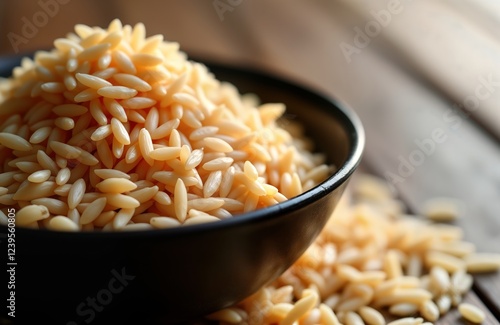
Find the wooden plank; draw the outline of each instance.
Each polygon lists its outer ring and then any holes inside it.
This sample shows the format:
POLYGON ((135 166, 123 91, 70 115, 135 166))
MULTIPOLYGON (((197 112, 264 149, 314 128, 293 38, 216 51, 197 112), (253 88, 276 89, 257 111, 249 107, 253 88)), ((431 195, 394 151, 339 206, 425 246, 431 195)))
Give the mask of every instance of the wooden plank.
MULTIPOLYGON (((412 104, 407 106, 403 115, 400 111, 406 106, 397 107, 397 111, 391 111, 389 106, 377 107, 373 106, 368 110, 358 110, 365 125, 371 143, 366 152, 366 160, 373 164, 380 175, 390 173, 398 175, 398 169, 402 165, 401 158, 408 161, 411 154, 418 149, 415 140, 422 142, 429 138, 436 129, 447 130, 447 141, 436 148, 432 155, 426 156, 421 166, 414 166, 414 171, 396 186, 404 199, 415 211, 419 211, 424 201, 437 195, 457 198, 463 201, 467 207, 465 212, 457 224, 464 229, 466 238, 477 245, 478 250, 500 252, 498 243, 500 202, 496 199, 500 196, 500 177, 498 167, 500 163, 500 152, 497 145, 490 140, 473 126, 465 122, 459 130, 450 131, 439 117, 446 108, 446 104, 430 100, 432 96, 422 94, 414 97, 412 104), (428 111, 433 107, 437 111, 428 113, 427 121, 420 113, 415 113, 415 107, 426 107, 428 111), (398 121, 394 123, 377 122, 378 116, 391 116, 398 121)), ((500 277, 497 273, 489 276, 476 277, 477 287, 483 297, 489 300, 497 315, 500 304, 500 277)))
MULTIPOLYGON (((419 76, 425 78, 427 82, 453 100, 457 107, 460 107, 487 128, 489 132, 500 138, 500 115, 497 111, 497 104, 500 98, 500 66, 497 62, 500 52, 500 43, 494 31, 499 28, 500 6, 490 1, 473 2, 468 0, 459 4, 449 0, 440 1, 424 0, 419 2, 401 1, 401 10, 397 14, 389 15, 388 22, 371 42, 383 46, 386 52, 410 65, 419 76)), ((369 21, 376 22, 373 12, 387 11, 387 1, 383 0, 366 1, 362 0, 343 0, 339 2, 356 15, 357 26, 363 29, 369 21)))
MULTIPOLYGON (((430 137, 435 130, 440 129, 446 132, 447 137, 444 143, 436 145, 435 151, 430 155, 425 155, 425 161, 419 166, 401 183, 396 186, 413 209, 418 211, 426 199, 436 196, 456 197, 466 203, 467 211, 457 223, 465 230, 466 239, 475 243, 480 251, 489 251, 500 252, 498 241, 498 234, 500 230, 500 221, 498 217, 500 190, 500 151, 498 145, 486 136, 468 121, 464 119, 459 126, 450 123, 443 115, 453 104, 443 101, 441 96, 430 91, 427 86, 420 84, 382 58, 377 58, 368 48, 350 65, 355 65, 348 74, 343 74, 337 78, 328 78, 332 94, 337 85, 345 83, 358 85, 342 93, 343 97, 355 107, 363 121, 367 132, 367 141, 366 160, 375 166, 379 174, 383 175, 388 172, 397 173, 401 158, 406 160, 413 151, 419 149, 414 141, 422 141, 430 137), (366 85, 365 75, 377 76, 376 82, 366 85)), ((496 274, 487 277, 488 281, 483 277, 476 277, 477 287, 482 297, 488 300, 497 315, 500 308, 500 275, 496 274)), ((342 62, 339 57, 331 59, 337 62, 342 62)))
MULTIPOLYGON (((4 38, 7 38, 9 30, 9 26, 7 22, 7 18, 9 10, 9 2, 7 1, 0 1, 0 35, 4 35, 4 38)), ((3 51, 3 47, 0 41, 0 55, 3 51)))
POLYGON ((494 296, 500 291, 500 281, 499 279, 500 275, 497 273, 489 273, 487 274, 479 274, 474 277, 475 283, 474 290, 480 298, 484 304, 488 307, 497 320, 500 320, 500 312, 498 308, 498 296, 494 296))
POLYGON ((5 33, 2 33, 5 37, 0 38, 0 54, 26 53, 35 50, 49 48, 52 46, 54 39, 65 36, 68 32, 72 32, 75 24, 83 22, 92 26, 107 26, 113 17, 115 19, 113 7, 106 1, 91 0, 85 1, 68 1, 51 10, 51 16, 47 15, 39 3, 50 3, 45 1, 39 2, 34 2, 27 0, 22 0, 18 1, 1 1, 9 4, 5 5, 7 10, 2 18, 6 20, 2 21, 5 33), (9 31, 18 35, 24 39, 14 48, 7 37, 9 31), (39 25, 33 25, 32 29, 23 26, 33 23, 34 15, 40 19, 39 25), (43 13, 47 18, 45 21, 43 13))

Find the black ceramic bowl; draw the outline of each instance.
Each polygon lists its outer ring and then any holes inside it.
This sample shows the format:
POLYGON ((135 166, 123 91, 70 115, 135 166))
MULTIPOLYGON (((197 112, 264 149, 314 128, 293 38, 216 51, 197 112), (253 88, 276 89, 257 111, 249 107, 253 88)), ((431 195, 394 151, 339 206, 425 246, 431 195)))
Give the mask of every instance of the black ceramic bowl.
MULTIPOLYGON (((302 254, 320 232, 341 197, 348 180, 360 161, 364 144, 364 132, 356 114, 338 103, 298 86, 254 71, 214 64, 207 65, 218 79, 233 82, 242 93, 253 92, 265 102, 284 102, 287 106, 287 116, 301 122, 306 127, 307 135, 315 141, 318 150, 326 154, 329 162, 339 167, 335 174, 316 187, 281 204, 218 222, 174 229, 120 233, 62 233, 16 228, 16 318, 33 317, 40 324, 83 324, 94 323, 123 324, 133 320, 138 324, 163 323, 193 319, 240 301, 280 275, 302 254)), ((6 77, 18 60, 9 61, 3 60, 0 72, 6 77)), ((0 230, 4 233, 8 230, 4 227, 0 230)))

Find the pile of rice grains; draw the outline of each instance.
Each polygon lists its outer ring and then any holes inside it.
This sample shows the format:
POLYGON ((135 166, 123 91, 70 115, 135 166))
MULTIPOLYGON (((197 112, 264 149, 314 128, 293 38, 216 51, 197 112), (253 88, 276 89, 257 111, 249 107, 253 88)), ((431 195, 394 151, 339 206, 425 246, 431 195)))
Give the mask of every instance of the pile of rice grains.
MULTIPOLYGON (((14 69, 12 77, 0 82, 0 205, 17 209, 16 224, 20 226, 64 231, 99 230, 109 231, 166 228, 215 221, 282 202, 316 185, 332 173, 333 168, 326 165, 324 155, 312 153, 312 142, 303 137, 301 127, 288 121, 286 130, 277 123, 286 108, 281 104, 259 104, 255 96, 241 96, 233 85, 220 82, 201 64, 188 61, 177 43, 165 42, 160 34, 146 38, 144 24, 126 25, 115 19, 107 29, 76 24, 74 33, 54 41, 55 50, 37 52, 33 60, 25 57, 21 66, 14 69)), ((0 224, 7 224, 6 211, 0 212, 0 224)))
MULTIPOLYGON (((276 123, 286 108, 280 104, 259 105, 255 97, 239 95, 234 86, 217 81, 202 64, 188 61, 176 43, 165 42, 160 34, 146 39, 144 25, 128 26, 115 19, 107 30, 77 24, 75 33, 54 42, 55 49, 49 52, 38 52, 33 60, 24 59, 21 66, 14 69, 12 78, 0 81, 0 206, 18 209, 16 219, 18 226, 66 231, 95 230, 135 230, 172 227, 214 221, 281 202, 316 185, 332 172, 321 154, 313 154, 311 142, 303 137, 301 128, 288 122, 286 131, 276 123)), ((430 324, 456 305, 465 319, 480 323, 485 317, 482 311, 461 301, 473 282, 470 272, 490 272, 500 268, 499 255, 475 253, 474 245, 462 241, 462 231, 458 227, 432 224, 403 214, 401 206, 379 180, 364 176, 354 191, 354 202, 343 202, 318 238, 297 262, 276 281, 236 306, 212 314, 208 318, 226 324, 320 324, 373 325, 386 324, 382 309, 399 318, 390 325, 430 324)), ((453 205, 437 207, 435 203, 428 213, 431 218, 448 220, 456 214, 453 205)), ((6 212, 1 210, 0 224, 7 224, 6 212)))
POLYGON ((318 238, 296 263, 274 282, 236 306, 212 314, 208 318, 224 324, 337 325, 341 324, 350 325, 404 325, 431 324, 457 306, 462 317, 473 323, 482 323, 485 318, 484 312, 477 307, 462 301, 463 296, 471 289, 473 279, 470 273, 495 272, 500 268, 500 254, 475 253, 475 245, 462 240, 463 232, 459 227, 436 222, 444 219, 449 221, 457 217, 460 208, 450 199, 431 200, 424 207, 426 218, 406 215, 401 202, 395 199, 384 181, 369 175, 359 175, 350 194, 346 193, 332 217, 318 238))

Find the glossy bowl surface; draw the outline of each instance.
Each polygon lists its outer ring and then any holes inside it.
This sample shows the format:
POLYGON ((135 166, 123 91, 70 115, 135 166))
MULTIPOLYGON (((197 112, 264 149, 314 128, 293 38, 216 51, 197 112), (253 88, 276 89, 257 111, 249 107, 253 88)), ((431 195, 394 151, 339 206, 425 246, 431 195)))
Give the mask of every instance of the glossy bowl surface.
MULTIPOLYGON (((173 229, 120 233, 62 233, 16 228, 16 294, 17 314, 21 318, 32 317, 41 324, 127 324, 132 322, 142 324, 165 323, 189 320, 230 305, 244 298, 279 276, 302 254, 320 232, 338 202, 351 175, 359 164, 364 146, 364 131, 356 114, 345 106, 304 88, 259 72, 216 64, 207 64, 218 79, 233 82, 242 93, 255 93, 265 102, 284 102, 287 106, 286 118, 300 121, 305 127, 307 135, 315 141, 317 151, 326 153, 329 162, 339 167, 334 174, 318 186, 281 204, 214 223, 173 229)), ((7 76, 20 60, 16 58, 0 59, 0 75, 7 76)), ((0 232, 7 233, 7 227, 1 227, 0 232)))

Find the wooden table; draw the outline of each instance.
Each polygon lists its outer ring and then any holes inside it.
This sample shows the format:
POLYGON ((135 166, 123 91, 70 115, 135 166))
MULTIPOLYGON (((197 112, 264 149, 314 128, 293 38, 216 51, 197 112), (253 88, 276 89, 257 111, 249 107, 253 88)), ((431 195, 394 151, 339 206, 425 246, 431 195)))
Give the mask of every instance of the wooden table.
MULTIPOLYGON (((366 127, 367 143, 364 165, 372 172, 379 175, 397 175, 402 160, 407 160, 420 147, 416 144, 430 138, 436 132, 443 132, 445 140, 424 155, 421 162, 394 184, 400 196, 411 210, 418 213, 424 200, 437 196, 455 197, 466 204, 466 212, 456 223, 464 229, 466 239, 475 243, 479 251, 500 253, 500 114, 498 107, 500 96, 500 74, 499 5, 490 0, 481 0, 476 3, 466 0, 456 4, 449 0, 401 1, 402 11, 391 16, 391 21, 369 40, 368 46, 357 49, 348 62, 341 48, 342 42, 353 46, 357 28, 362 28, 375 19, 370 11, 387 9, 388 1, 332 1, 322 0, 306 2, 292 1, 245 1, 224 13, 222 21, 210 1, 199 2, 161 1, 72 1, 60 6, 57 14, 26 43, 19 46, 20 52, 50 46, 50 40, 63 35, 76 21, 91 24, 105 25, 115 16, 127 23, 145 22, 149 33, 164 33, 168 39, 178 41, 189 54, 221 61, 258 67, 300 82, 345 101, 357 111, 366 127), (478 100, 479 107, 471 112, 461 106, 477 94, 475 90, 490 77, 488 98, 478 100)), ((486 324, 500 324, 500 275, 496 273, 476 276, 473 290, 464 299, 480 307, 488 314, 486 324)), ((32 17, 40 8, 25 1, 0 3, 0 34, 22 31, 22 17, 32 17)), ((446 315, 436 324, 463 324, 456 310, 446 315)), ((16 52, 5 37, 0 40, 0 53, 7 54, 16 52)))

